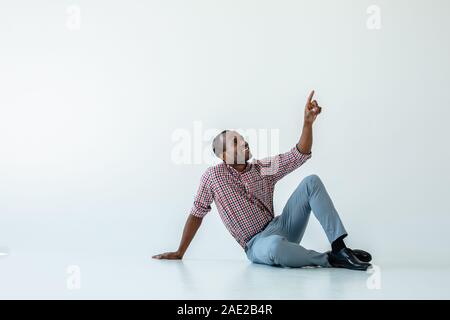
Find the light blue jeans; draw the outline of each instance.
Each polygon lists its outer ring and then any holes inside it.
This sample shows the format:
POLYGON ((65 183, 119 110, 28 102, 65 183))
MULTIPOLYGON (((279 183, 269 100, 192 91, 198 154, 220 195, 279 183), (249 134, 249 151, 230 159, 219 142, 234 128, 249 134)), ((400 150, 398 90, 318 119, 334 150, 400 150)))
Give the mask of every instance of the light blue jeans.
POLYGON ((304 178, 290 197, 283 210, 281 215, 277 216, 260 232, 254 236, 247 242, 246 251, 247 258, 252 262, 256 263, 286 267, 295 267, 314 266, 331 267, 328 261, 328 255, 325 253, 320 253, 313 250, 309 250, 299 245, 305 231, 311 212, 312 211, 324 230, 330 243, 347 233, 329 195, 328 194, 323 183, 317 175, 311 175, 304 178))

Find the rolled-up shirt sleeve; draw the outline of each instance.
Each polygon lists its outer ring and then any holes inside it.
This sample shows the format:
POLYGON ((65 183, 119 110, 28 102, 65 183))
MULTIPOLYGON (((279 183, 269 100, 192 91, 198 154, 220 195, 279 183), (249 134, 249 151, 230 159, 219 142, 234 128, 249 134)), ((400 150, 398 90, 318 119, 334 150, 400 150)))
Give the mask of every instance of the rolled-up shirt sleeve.
POLYGON ((296 145, 293 148, 286 152, 270 157, 265 158, 260 160, 264 168, 262 174, 271 176, 274 183, 275 183, 285 176, 301 166, 309 159, 311 158, 312 154, 311 152, 307 154, 301 153, 298 149, 296 145))
POLYGON ((211 211, 211 205, 214 199, 212 188, 212 184, 211 173, 208 169, 201 177, 199 186, 197 192, 195 196, 193 205, 190 211, 190 214, 197 217, 202 218, 209 212, 211 211))

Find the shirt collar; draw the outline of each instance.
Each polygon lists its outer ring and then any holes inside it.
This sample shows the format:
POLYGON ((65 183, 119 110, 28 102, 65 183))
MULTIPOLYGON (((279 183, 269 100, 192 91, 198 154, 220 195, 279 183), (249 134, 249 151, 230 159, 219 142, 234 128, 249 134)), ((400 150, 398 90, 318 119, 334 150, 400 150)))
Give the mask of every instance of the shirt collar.
POLYGON ((246 165, 245 169, 241 172, 238 171, 230 165, 226 163, 225 164, 231 171, 232 169, 232 172, 239 174, 243 174, 248 172, 248 170, 249 172, 252 166, 252 163, 251 162, 247 162, 246 165))

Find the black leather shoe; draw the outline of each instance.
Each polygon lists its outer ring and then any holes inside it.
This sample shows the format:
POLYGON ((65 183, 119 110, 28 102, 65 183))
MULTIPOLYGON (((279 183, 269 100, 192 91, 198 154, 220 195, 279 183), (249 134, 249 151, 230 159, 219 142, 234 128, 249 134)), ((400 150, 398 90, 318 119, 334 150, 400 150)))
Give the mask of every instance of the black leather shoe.
POLYGON ((345 268, 353 270, 359 270, 364 271, 368 269, 368 268, 372 264, 360 261, 354 254, 351 249, 347 248, 342 248, 339 252, 335 253, 332 252, 328 253, 329 263, 334 267, 341 268, 345 268))
MULTIPOLYGON (((359 249, 350 249, 356 257, 357 258, 362 262, 369 262, 373 259, 372 258, 371 254, 363 250, 359 249)), ((328 251, 327 254, 328 254, 332 251, 328 251)))
POLYGON ((354 255, 362 262, 366 262, 366 263, 371 261, 372 259, 372 258, 371 254, 363 250, 359 249, 351 249, 354 255))

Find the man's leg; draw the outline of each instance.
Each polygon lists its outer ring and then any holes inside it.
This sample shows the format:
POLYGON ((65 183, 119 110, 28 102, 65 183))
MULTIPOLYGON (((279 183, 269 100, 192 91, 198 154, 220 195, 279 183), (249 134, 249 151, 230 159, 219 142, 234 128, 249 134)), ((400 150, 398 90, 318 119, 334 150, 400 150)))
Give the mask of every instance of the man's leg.
POLYGON ((298 244, 302 238, 308 222, 311 209, 323 228, 329 241, 333 244, 336 240, 340 241, 347 233, 333 204, 321 180, 315 174, 305 178, 290 197, 281 215, 276 217, 271 223, 272 225, 255 238, 247 252, 247 256, 252 262, 291 267, 316 266, 336 266, 358 270, 366 270, 370 264, 359 261, 348 248, 344 248, 337 253, 326 254, 306 249, 298 244), (333 261, 330 265, 329 256, 333 261))
POLYGON ((279 228, 286 237, 288 241, 299 243, 303 236, 310 216, 311 210, 320 223, 330 243, 333 243, 336 239, 345 237, 347 233, 330 197, 327 192, 323 183, 317 175, 310 175, 303 179, 299 185, 290 197, 285 206, 279 220, 279 228))
POLYGON ((347 233, 337 212, 320 178, 316 175, 310 175, 303 180, 291 196, 277 222, 280 233, 285 236, 290 241, 298 243, 302 239, 311 211, 312 210, 325 232, 332 247, 331 253, 325 253, 329 258, 328 260, 332 266, 347 268, 355 270, 365 270, 371 265, 361 261, 357 258, 352 250, 347 248, 343 240, 347 233))
POLYGON ((272 234, 268 235, 262 235, 255 239, 247 252, 247 256, 249 260, 255 263, 287 267, 296 267, 315 266, 332 267, 328 261, 328 255, 311 250, 308 250, 296 243, 290 242, 283 236, 276 234, 272 234))
POLYGON ((331 266, 328 261, 328 254, 309 250, 299 245, 300 240, 303 236, 312 210, 324 229, 330 242, 331 243, 338 238, 346 235, 347 233, 331 200, 323 184, 317 175, 310 175, 303 180, 291 196, 283 210, 282 214, 274 219, 269 232, 263 232, 255 240, 247 255, 252 262, 291 267, 316 266, 323 266, 327 267, 331 266))

